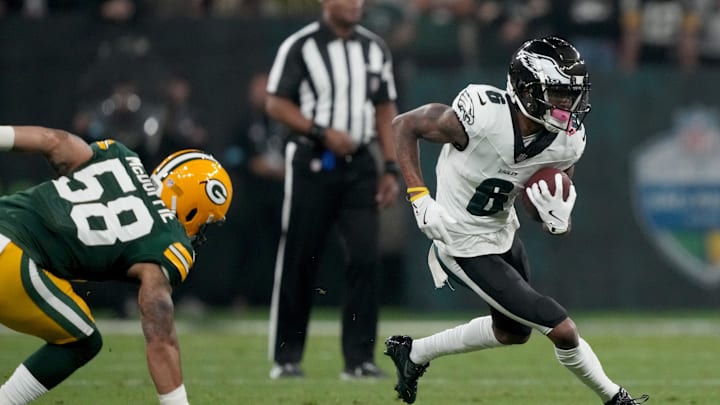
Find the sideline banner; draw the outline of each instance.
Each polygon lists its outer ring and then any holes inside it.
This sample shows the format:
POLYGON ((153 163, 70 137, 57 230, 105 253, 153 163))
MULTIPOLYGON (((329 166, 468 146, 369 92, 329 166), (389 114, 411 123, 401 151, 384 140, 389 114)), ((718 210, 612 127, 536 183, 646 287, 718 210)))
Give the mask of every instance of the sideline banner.
POLYGON ((717 111, 700 107, 676 110, 674 125, 665 132, 655 135, 632 156, 632 170, 631 177, 635 211, 639 222, 645 231, 666 258, 672 261, 675 267, 697 282, 708 287, 720 284, 720 116, 717 111))

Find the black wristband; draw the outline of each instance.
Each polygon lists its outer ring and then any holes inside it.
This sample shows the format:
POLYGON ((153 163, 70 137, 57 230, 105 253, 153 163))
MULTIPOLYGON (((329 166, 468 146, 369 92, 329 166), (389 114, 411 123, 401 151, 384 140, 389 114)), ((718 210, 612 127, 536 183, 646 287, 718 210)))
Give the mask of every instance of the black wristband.
POLYGON ((326 136, 326 128, 313 123, 310 129, 306 134, 310 139, 323 145, 324 145, 326 136))
POLYGON ((385 162, 384 169, 384 173, 388 174, 392 174, 396 176, 400 176, 400 169, 398 163, 395 161, 388 160, 386 161, 385 162))

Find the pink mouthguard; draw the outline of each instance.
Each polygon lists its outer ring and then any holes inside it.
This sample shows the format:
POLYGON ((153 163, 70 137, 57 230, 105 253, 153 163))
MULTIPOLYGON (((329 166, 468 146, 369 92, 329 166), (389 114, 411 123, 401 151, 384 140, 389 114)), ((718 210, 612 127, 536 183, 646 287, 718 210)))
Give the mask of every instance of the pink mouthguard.
POLYGON ((562 122, 567 122, 570 118, 570 113, 566 111, 558 109, 553 108, 551 111, 551 116, 556 119, 562 122))

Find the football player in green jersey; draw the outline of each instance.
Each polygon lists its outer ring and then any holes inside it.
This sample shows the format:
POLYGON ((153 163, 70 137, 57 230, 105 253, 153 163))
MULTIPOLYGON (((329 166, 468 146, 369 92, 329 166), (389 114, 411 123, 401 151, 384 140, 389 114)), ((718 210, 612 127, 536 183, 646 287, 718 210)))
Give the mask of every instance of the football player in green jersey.
POLYGON ((232 198, 232 185, 228 174, 213 157, 198 150, 182 150, 168 157, 149 176, 136 154, 120 143, 109 140, 88 144, 78 137, 64 131, 32 126, 0 126, 0 150, 42 153, 60 176, 15 194, 0 197, 0 323, 14 330, 41 338, 47 343, 26 359, 0 388, 0 405, 29 403, 57 385, 98 354, 102 340, 90 310, 82 298, 73 291, 69 280, 128 281, 138 284, 138 300, 149 371, 158 393, 160 404, 188 404, 180 363, 179 347, 174 325, 174 308, 170 291, 185 279, 195 260, 194 247, 203 241, 205 225, 224 220, 232 198))

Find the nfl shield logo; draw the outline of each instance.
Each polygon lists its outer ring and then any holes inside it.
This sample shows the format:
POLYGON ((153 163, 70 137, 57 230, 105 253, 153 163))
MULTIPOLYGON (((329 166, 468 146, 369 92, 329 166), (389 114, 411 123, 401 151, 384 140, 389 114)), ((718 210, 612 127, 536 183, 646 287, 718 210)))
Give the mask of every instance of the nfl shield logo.
POLYGON ((673 127, 670 131, 655 136, 636 153, 633 159, 631 177, 635 211, 640 223, 662 253, 681 271, 695 281, 706 287, 720 285, 720 117, 716 112, 701 108, 692 108, 678 113, 673 127))

